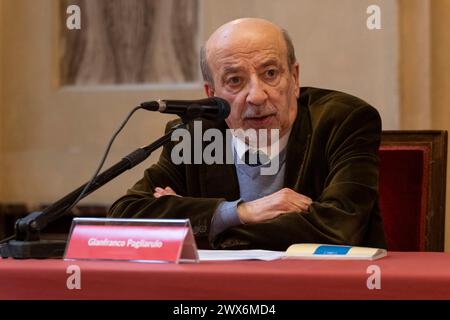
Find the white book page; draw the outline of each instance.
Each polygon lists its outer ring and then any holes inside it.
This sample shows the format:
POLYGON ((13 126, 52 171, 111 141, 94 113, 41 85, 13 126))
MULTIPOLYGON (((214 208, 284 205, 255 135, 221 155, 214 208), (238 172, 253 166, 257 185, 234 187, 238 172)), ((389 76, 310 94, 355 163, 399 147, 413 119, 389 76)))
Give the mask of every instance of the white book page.
POLYGON ((257 250, 256 250, 198 250, 199 257, 200 261, 224 261, 247 260, 258 260, 269 261, 281 259, 285 255, 284 251, 257 250))

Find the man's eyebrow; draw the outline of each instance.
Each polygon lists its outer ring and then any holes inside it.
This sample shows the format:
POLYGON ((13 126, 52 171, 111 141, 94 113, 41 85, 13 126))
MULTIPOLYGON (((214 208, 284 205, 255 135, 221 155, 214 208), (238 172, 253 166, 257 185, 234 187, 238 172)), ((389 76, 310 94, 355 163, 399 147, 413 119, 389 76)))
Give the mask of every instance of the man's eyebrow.
POLYGON ((242 68, 234 66, 225 66, 223 70, 223 72, 224 74, 235 73, 241 70, 242 68))
POLYGON ((273 65, 278 66, 279 64, 279 63, 278 59, 270 59, 266 61, 261 64, 260 67, 263 68, 270 66, 275 66, 273 65))

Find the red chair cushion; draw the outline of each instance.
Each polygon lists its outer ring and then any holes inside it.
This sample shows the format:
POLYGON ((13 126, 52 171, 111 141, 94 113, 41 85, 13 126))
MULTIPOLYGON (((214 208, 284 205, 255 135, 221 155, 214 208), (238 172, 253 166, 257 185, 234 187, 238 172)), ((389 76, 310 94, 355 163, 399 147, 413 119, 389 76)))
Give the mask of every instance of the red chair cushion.
POLYGON ((383 219, 388 250, 395 251, 423 251, 425 248, 425 221, 427 209, 428 172, 429 150, 428 146, 380 146, 380 178, 379 182, 380 200, 380 208, 383 219))

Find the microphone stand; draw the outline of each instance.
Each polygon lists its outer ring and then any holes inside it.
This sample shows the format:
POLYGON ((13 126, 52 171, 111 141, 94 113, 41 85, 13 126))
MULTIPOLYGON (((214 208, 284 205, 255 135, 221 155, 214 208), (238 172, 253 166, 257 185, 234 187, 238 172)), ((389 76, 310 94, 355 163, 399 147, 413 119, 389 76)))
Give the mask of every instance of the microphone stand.
MULTIPOLYGON (((56 220, 65 214, 67 209, 70 208, 88 183, 87 182, 40 212, 33 212, 21 219, 18 219, 15 224, 15 234, 14 239, 0 245, 0 253, 1 257, 6 258, 10 257, 18 259, 61 257, 63 256, 66 244, 66 240, 42 240, 39 233, 50 223, 56 220)), ((152 143, 144 147, 137 149, 126 156, 120 161, 97 176, 83 195, 80 200, 118 176, 124 172, 134 167, 149 157, 151 153, 171 140, 171 135, 174 130, 181 128, 186 128, 187 123, 192 117, 182 117, 182 122, 173 128, 166 134, 152 143)))

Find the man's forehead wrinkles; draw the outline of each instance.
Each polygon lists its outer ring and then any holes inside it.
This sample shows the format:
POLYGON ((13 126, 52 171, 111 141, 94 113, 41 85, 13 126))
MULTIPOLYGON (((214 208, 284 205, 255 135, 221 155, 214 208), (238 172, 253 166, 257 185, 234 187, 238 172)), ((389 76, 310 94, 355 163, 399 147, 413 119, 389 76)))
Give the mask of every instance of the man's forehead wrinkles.
POLYGON ((253 51, 255 52, 244 52, 246 53, 238 52, 234 52, 231 54, 226 55, 222 55, 218 54, 215 59, 220 65, 233 66, 238 66, 246 63, 250 63, 254 65, 265 63, 269 61, 273 62, 279 60, 279 53, 275 51, 269 52, 253 51))
POLYGON ((276 66, 281 64, 280 59, 275 56, 271 56, 255 61, 248 60, 250 61, 241 60, 237 61, 219 61, 221 68, 224 73, 228 73, 240 71, 246 69, 249 65, 256 69, 260 68, 264 68, 270 66, 276 66))
POLYGON ((272 53, 276 54, 280 51, 279 49, 275 47, 263 48, 256 48, 252 49, 244 47, 229 47, 227 46, 222 48, 220 47, 212 49, 211 52, 218 56, 241 55, 252 55, 260 53, 267 53, 265 54, 272 53))

